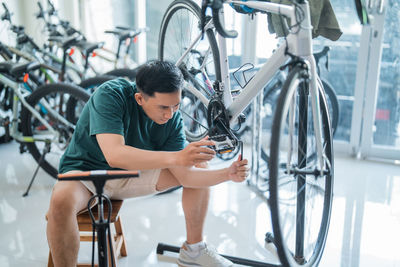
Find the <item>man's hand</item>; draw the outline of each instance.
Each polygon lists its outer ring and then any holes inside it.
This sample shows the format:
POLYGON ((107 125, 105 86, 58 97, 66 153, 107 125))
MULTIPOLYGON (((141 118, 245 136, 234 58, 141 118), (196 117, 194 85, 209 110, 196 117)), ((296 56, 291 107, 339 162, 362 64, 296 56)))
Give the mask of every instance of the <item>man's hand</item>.
POLYGON ((178 166, 192 166, 208 162, 215 156, 215 151, 206 146, 213 146, 216 144, 212 141, 208 140, 208 137, 207 137, 199 141, 191 143, 184 149, 176 153, 177 157, 176 161, 178 166))
POLYGON ((240 182, 244 181, 249 174, 248 161, 247 159, 241 160, 241 155, 239 155, 239 157, 237 161, 233 162, 231 166, 228 169, 228 171, 229 179, 235 182, 240 182))

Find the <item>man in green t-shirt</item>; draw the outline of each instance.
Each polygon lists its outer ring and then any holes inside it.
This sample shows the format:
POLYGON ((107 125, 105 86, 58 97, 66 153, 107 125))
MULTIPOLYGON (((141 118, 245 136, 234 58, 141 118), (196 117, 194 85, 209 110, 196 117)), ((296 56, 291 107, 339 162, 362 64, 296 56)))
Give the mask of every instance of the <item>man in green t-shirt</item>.
MULTIPOLYGON (((202 168, 216 153, 206 146, 214 145, 212 141, 206 139, 186 144, 181 115, 178 110, 181 99, 182 75, 178 68, 171 63, 158 61, 153 61, 142 66, 138 72, 135 85, 121 78, 104 83, 96 90, 85 106, 77 123, 74 134, 68 147, 61 159, 59 169, 60 173, 107 169, 140 170, 140 178, 111 180, 106 183, 104 191, 111 199, 123 199, 156 193, 181 185, 183 189, 182 202, 186 223, 187 239, 180 251, 178 262, 180 266, 232 266, 232 262, 222 257, 203 242, 203 227, 209 200, 209 187, 226 181, 243 182, 248 174, 247 160, 238 160, 227 168, 212 170, 202 168)), ((55 266, 76 266, 79 244, 79 236, 76 215, 85 209, 89 199, 96 190, 91 182, 63 181, 55 184, 51 198, 48 216, 47 235, 55 266)))

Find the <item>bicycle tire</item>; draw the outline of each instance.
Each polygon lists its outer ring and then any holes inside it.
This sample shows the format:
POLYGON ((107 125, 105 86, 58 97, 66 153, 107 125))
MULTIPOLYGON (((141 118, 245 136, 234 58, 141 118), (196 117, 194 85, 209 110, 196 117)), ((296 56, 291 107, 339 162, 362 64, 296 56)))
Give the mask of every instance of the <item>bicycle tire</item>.
POLYGON ((4 123, 8 116, 6 114, 3 118, 2 112, 11 114, 12 106, 12 100, 11 95, 12 97, 12 90, 4 85, 0 83, 0 123, 1 121, 0 128, 0 144, 5 143, 6 143, 12 140, 12 137, 8 136, 6 128, 7 127, 4 123))
MULTIPOLYGON (((63 83, 57 83, 53 84, 47 84, 41 86, 26 98, 27 103, 42 115, 50 125, 60 133, 58 144, 52 139, 50 150, 40 165, 48 174, 57 179, 59 159, 67 146, 74 130, 69 127, 64 125, 48 112, 43 110, 43 106, 40 101, 45 100, 53 107, 56 107, 59 114, 67 114, 67 105, 65 104, 60 105, 60 103, 66 103, 62 99, 73 97, 86 104, 90 96, 85 90, 75 85, 63 83)), ((47 133, 44 125, 39 122, 24 105, 21 112, 21 124, 22 132, 25 137, 28 150, 35 160, 39 163, 45 145, 43 141, 36 141, 32 139, 41 136, 45 139, 47 133), (29 137, 33 137, 30 141, 29 137)))
MULTIPOLYGON (((329 113, 331 120, 332 137, 334 135, 338 127, 340 110, 339 105, 338 99, 335 91, 329 83, 323 79, 321 79, 322 84, 324 88, 325 96, 326 94, 327 105, 329 108, 329 113)), ((262 112, 265 114, 270 114, 270 111, 276 109, 272 105, 276 105, 277 94, 273 92, 281 88, 278 88, 271 88, 272 90, 267 91, 264 95, 263 103, 264 109, 268 109, 269 111, 262 112), (265 108, 266 105, 270 105, 272 107, 265 108)), ((264 161, 268 163, 270 158, 266 148, 262 145, 261 152, 261 157, 264 161)), ((263 129, 266 125, 267 130, 272 129, 270 125, 271 118, 265 119, 264 117, 263 122, 263 129)), ((311 155, 309 156, 313 157, 316 155, 311 155)))
POLYGON ((118 77, 111 75, 99 75, 82 81, 78 86, 81 88, 82 88, 91 93, 93 93, 97 88, 99 86, 105 82, 114 79, 118 77))
POLYGON ((135 81, 137 73, 139 67, 137 68, 132 69, 126 68, 120 68, 114 69, 110 71, 105 73, 104 75, 110 76, 121 77, 125 78, 131 81, 135 81))
POLYGON ((335 91, 328 81, 326 81, 323 79, 321 79, 322 84, 326 95, 327 105, 329 108, 329 113, 331 120, 332 136, 334 136, 338 126, 340 119, 340 110, 339 103, 336 92, 335 91))
MULTIPOLYGON (((175 0, 168 7, 163 17, 160 30, 158 55, 160 60, 167 60, 176 62, 185 51, 191 42, 190 38, 198 35, 201 31, 199 22, 201 16, 200 8, 195 2, 188 0, 175 0)), ((219 56, 219 52, 213 29, 208 29, 205 33, 205 38, 197 43, 188 54, 183 63, 179 66, 184 74, 185 80, 210 97, 214 93, 208 91, 201 73, 198 72, 201 66, 205 61, 205 72, 212 82, 216 80, 221 81, 221 77, 219 56), (210 48, 212 55, 203 53, 210 48), (207 60, 212 59, 212 62, 207 60), (206 55, 208 56, 202 59, 206 55)), ((185 127, 186 138, 190 142, 199 140, 208 134, 207 115, 207 107, 195 96, 187 89, 187 88, 183 88, 180 109, 185 127)))
MULTIPOLYGON (((84 89, 89 93, 91 94, 101 85, 105 82, 116 78, 115 76, 107 75, 100 75, 85 80, 80 83, 79 86, 80 87, 84 89)), ((80 114, 79 110, 82 110, 83 106, 79 107, 77 105, 77 99, 75 98, 69 98, 67 103, 67 107, 66 111, 67 111, 66 117, 68 121, 73 122, 75 125, 78 120, 80 114)))
POLYGON ((301 86, 308 84, 301 68, 295 67, 290 73, 283 86, 277 105, 273 120, 269 166, 270 174, 269 184, 270 196, 269 200, 273 227, 273 231, 279 257, 283 266, 317 266, 322 256, 328 232, 333 194, 333 156, 330 123, 325 96, 321 93, 320 105, 322 128, 322 143, 326 173, 320 176, 316 176, 303 173, 299 174, 296 170, 316 170, 319 166, 316 159, 308 161, 308 154, 310 149, 308 139, 314 138, 313 121, 309 114, 313 113, 307 109, 311 102, 306 93, 303 97, 301 86), (290 99, 294 105, 294 117, 291 136, 290 131, 286 128, 291 121, 287 116, 290 106, 290 99), (306 231, 304 227, 309 227, 306 231))

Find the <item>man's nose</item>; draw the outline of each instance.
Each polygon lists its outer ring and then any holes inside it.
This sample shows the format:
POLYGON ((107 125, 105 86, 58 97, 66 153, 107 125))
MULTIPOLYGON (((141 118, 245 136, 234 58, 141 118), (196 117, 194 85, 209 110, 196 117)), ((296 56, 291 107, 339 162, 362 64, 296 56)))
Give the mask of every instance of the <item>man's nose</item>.
POLYGON ((173 112, 174 114, 173 108, 169 108, 171 109, 168 109, 164 115, 165 118, 167 119, 171 119, 173 116, 173 112))

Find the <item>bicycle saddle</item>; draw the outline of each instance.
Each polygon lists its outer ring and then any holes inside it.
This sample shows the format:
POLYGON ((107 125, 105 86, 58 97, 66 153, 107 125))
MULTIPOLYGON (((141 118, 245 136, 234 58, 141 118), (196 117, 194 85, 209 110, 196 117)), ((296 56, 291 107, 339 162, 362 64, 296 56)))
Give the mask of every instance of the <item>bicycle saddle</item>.
POLYGON ((48 38, 48 41, 57 43, 65 50, 77 44, 77 43, 84 37, 76 35, 78 36, 67 37, 53 36, 52 36, 48 38))
POLYGON ((118 25, 116 30, 109 30, 105 31, 105 33, 109 33, 118 36, 119 40, 122 41, 129 38, 133 38, 140 34, 140 33, 145 32, 149 30, 149 28, 145 27, 147 28, 132 29, 119 26, 118 25))
POLYGON ((12 68, 12 66, 16 63, 8 62, 1 62, 0 65, 0 73, 5 73, 9 74, 9 73, 12 68))
POLYGON ((40 68, 40 63, 36 62, 22 63, 4 62, 0 63, 0 72, 8 74, 16 78, 20 78, 23 74, 37 69, 40 68))
POLYGON ((7 57, 10 59, 14 56, 13 55, 11 51, 2 43, 0 41, 0 53, 2 53, 7 57))
POLYGON ((75 45, 80 51, 86 55, 88 55, 94 51, 96 49, 101 48, 104 46, 104 42, 93 43, 85 41, 86 40, 82 40, 75 44, 75 45))

